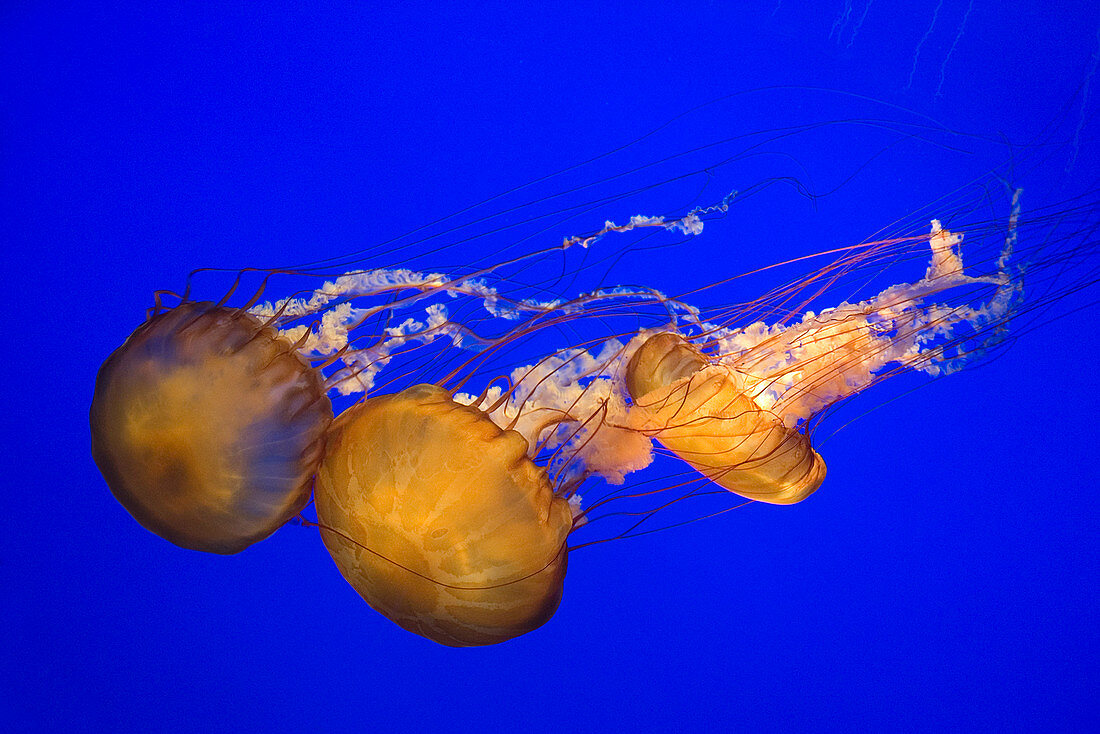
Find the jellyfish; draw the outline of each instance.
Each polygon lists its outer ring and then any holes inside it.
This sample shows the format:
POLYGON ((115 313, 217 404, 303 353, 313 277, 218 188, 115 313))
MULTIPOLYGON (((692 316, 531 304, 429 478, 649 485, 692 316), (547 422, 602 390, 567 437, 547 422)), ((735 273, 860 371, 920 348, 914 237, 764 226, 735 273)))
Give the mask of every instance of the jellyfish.
POLYGON ((776 504, 790 504, 806 498, 824 482, 826 468, 823 460, 813 449, 808 435, 788 427, 754 401, 737 372, 719 363, 714 365, 688 340, 676 333, 663 332, 646 339, 631 358, 625 377, 640 430, 651 432, 663 444, 715 483, 745 498, 776 504))
POLYGON ((728 289, 735 275, 678 295, 643 285, 586 285, 608 243, 665 236, 684 249, 742 198, 737 192, 669 215, 636 214, 541 249, 499 248, 499 261, 426 269, 403 263, 368 267, 355 257, 262 271, 253 294, 238 308, 180 299, 175 306, 159 308, 102 367, 92 407, 93 453, 113 493, 141 524, 180 546, 220 553, 238 552, 291 520, 316 528, 339 573, 367 604, 400 627, 442 645, 475 646, 502 643, 550 621, 563 596, 568 556, 583 546, 647 532, 668 512, 704 495, 722 497, 733 507, 749 502, 788 506, 805 500, 826 483, 826 466, 815 437, 820 424, 834 407, 901 373, 947 374, 994 356, 1010 342, 1013 320, 1097 279, 1092 265, 1095 199, 1089 195, 1022 219, 1020 192, 993 178, 984 182, 980 204, 940 200, 952 220, 929 217, 904 229, 797 259, 798 274, 750 300, 697 306, 696 299, 728 289), (643 486, 632 478, 659 459, 678 473, 643 486), (991 191, 1003 191, 1003 210, 993 218, 977 218, 991 191), (1036 243, 1021 253, 1019 232, 1036 243), (278 282, 290 295, 268 299, 278 282), (1039 294, 1025 300, 1025 281, 1039 294))
POLYGON ((231 555, 266 537, 299 513, 308 501, 314 473, 322 455, 325 432, 332 418, 332 408, 317 372, 276 331, 248 313, 206 302, 185 302, 169 310, 152 315, 104 363, 98 374, 91 409, 92 454, 114 496, 141 525, 182 548, 231 555))
MULTIPOLYGON (((888 364, 939 371, 948 360, 942 348, 931 346, 938 339, 950 339, 961 325, 977 331, 990 324, 1002 325, 1021 297, 1021 283, 1007 270, 1016 236, 1011 224, 994 273, 976 277, 965 274, 959 247, 963 237, 946 230, 934 219, 928 239, 931 259, 924 278, 914 283, 893 286, 858 304, 843 303, 818 314, 810 312, 792 325, 755 323, 735 330, 710 324, 695 342, 673 331, 649 335, 633 354, 624 377, 640 427, 714 482, 747 499, 786 505, 805 499, 825 481, 825 461, 813 450, 808 432, 796 430, 818 412, 865 389, 888 364), (993 286, 990 300, 978 306, 922 305, 927 298, 966 286, 993 286), (714 356, 705 355, 695 343, 710 343, 714 356)), ((999 335, 994 331, 979 339, 978 350, 994 345, 999 335)), ((1010 221, 1018 219, 1019 192, 1015 193, 1010 221)))
POLYGON ((372 397, 343 412, 330 431, 330 445, 318 474, 316 501, 322 539, 342 574, 373 608, 409 631, 451 646, 485 645, 504 641, 542 625, 553 615, 562 596, 567 559, 567 537, 574 521, 568 502, 553 492, 547 472, 528 458, 526 441, 516 432, 499 428, 479 410, 455 402, 449 393, 434 385, 418 384, 396 394, 372 397))

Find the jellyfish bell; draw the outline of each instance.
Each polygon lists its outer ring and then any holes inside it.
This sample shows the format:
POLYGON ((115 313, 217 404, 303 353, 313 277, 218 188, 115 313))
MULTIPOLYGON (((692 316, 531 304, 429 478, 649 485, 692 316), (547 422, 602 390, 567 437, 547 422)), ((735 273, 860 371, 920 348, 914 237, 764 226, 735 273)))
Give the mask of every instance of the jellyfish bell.
POLYGON ((184 548, 222 554, 236 553, 266 537, 302 510, 309 499, 312 477, 322 455, 325 432, 333 413, 320 376, 277 331, 248 313, 204 302, 186 302, 150 317, 101 365, 91 407, 92 454, 115 498, 147 529, 184 548))
POLYGON ((551 618, 562 596, 567 560, 566 539, 574 524, 568 501, 554 494, 547 472, 527 458, 527 442, 514 431, 499 428, 479 410, 454 402, 449 393, 434 385, 418 384, 397 394, 371 397, 344 412, 331 427, 329 446, 317 477, 316 504, 322 539, 343 576, 372 607, 403 628, 448 646, 491 645, 533 630, 551 618))
POLYGON ((625 376, 632 400, 638 429, 653 435, 661 443, 710 480, 736 494, 751 499, 774 504, 792 504, 807 497, 823 483, 826 471, 824 460, 811 448, 809 436, 785 425, 774 414, 761 408, 752 398, 737 372, 720 364, 712 365, 682 336, 667 331, 647 338, 629 362, 625 376))

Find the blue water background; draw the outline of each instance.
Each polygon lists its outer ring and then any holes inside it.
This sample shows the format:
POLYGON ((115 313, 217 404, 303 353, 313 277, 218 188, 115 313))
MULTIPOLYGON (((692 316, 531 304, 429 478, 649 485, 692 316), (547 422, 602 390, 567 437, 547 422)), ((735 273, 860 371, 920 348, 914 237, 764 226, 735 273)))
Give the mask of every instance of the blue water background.
MULTIPOLYGON (((875 392, 861 408, 881 407, 847 426, 822 448, 831 474, 819 493, 795 507, 752 506, 690 527, 585 549, 571 559, 562 608, 544 628, 502 646, 451 650, 406 634, 365 606, 337 572, 313 530, 291 526, 237 557, 212 557, 179 549, 142 530, 111 497, 89 455, 87 412, 97 367, 141 320, 155 289, 180 289, 192 267, 278 266, 358 251, 492 195, 627 143, 702 102, 763 87, 782 86, 696 113, 646 154, 822 117, 921 119, 986 140, 960 145, 981 155, 904 145, 871 160, 866 129, 837 127, 826 146, 776 141, 765 156, 702 188, 701 204, 767 176, 798 176, 821 187, 858 169, 852 184, 814 206, 789 187, 777 187, 719 221, 685 247, 624 258, 615 277, 677 292, 770 262, 863 239, 898 220, 923 221, 920 207, 1010 150, 1024 162, 1026 195, 1049 204, 1095 185, 1100 131, 1099 9, 1091 2, 775 2, 519 4, 341 3, 323 10, 280 3, 219 3, 209 8, 93 3, 7 3, 0 13, 0 224, 6 308, 4 435, 9 468, 0 556, 0 728, 12 731, 610 731, 1095 730, 1100 723, 1100 560, 1096 292, 1070 295, 1046 312, 1052 319, 991 364, 918 389, 875 392), (1013 147, 1050 141, 1049 156, 1013 147)), ((637 214, 664 213, 630 204, 600 208, 547 234, 550 242, 637 214)), ((448 264, 495 257, 499 236, 446 252, 448 264)), ((672 210, 692 202, 678 191, 662 204, 672 210)), ((726 302, 759 295, 727 291, 726 302)))

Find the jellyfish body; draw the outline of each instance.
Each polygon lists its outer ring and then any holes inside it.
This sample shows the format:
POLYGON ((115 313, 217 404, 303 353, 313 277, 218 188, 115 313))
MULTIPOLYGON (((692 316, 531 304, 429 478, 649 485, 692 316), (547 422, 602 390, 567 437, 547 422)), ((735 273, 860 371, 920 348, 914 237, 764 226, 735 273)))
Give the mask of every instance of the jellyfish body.
POLYGON ((397 394, 372 397, 348 409, 333 423, 324 460, 318 472, 315 501, 323 541, 344 577, 373 608, 404 628, 447 646, 471 646, 499 643, 541 626, 553 615, 561 599, 567 559, 566 538, 574 525, 568 502, 554 494, 547 472, 527 459, 527 442, 516 432, 499 428, 477 409, 456 403, 447 391, 422 383, 397 394))
POLYGON ((233 554, 266 537, 300 511, 308 501, 313 474, 323 451, 324 434, 333 417, 320 375, 294 349, 292 344, 251 314, 206 303, 185 303, 148 319, 105 362, 98 373, 91 411, 92 454, 114 496, 144 527, 182 547, 221 554, 233 554))
POLYGON ((812 449, 808 435, 784 426, 776 415, 761 408, 749 395, 735 371, 722 364, 711 365, 693 345, 678 334, 664 332, 650 337, 636 350, 627 366, 625 380, 633 402, 637 428, 647 433, 709 479, 728 490, 746 498, 774 504, 791 504, 806 498, 822 484, 826 471, 824 460, 812 449))

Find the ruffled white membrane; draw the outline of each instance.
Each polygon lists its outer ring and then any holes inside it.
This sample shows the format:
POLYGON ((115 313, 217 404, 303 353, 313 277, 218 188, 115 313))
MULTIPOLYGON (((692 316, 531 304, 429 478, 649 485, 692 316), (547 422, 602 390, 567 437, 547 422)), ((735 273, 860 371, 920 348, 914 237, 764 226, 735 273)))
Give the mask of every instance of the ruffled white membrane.
MULTIPOLYGON (((556 313, 583 315, 591 303, 655 301, 687 316, 692 328, 685 330, 673 323, 657 331, 673 331, 704 345, 714 364, 734 372, 758 407, 775 414, 786 426, 796 426, 835 402, 862 391, 885 372, 899 367, 918 369, 934 375, 954 371, 997 341, 1021 294, 1021 283, 1010 276, 1007 265, 1014 243, 1018 200, 1014 200, 1008 236, 993 275, 970 276, 965 273, 960 248, 962 237, 933 220, 929 239, 931 260, 921 280, 891 286, 870 299, 807 313, 795 322, 768 324, 759 321, 737 329, 698 321, 695 310, 652 291, 610 288, 570 301, 508 300, 484 279, 396 269, 352 272, 326 283, 309 296, 258 305, 251 312, 274 323, 310 360, 339 356, 339 367, 328 377, 328 387, 344 395, 372 391, 377 376, 400 350, 440 341, 444 347, 479 351, 493 344, 449 316, 447 299, 477 299, 488 318, 515 321, 556 313), (993 292, 984 303, 949 304, 945 293, 978 284, 993 292), (355 328, 383 315, 389 325, 362 345, 353 339, 355 328), (964 352, 957 338, 961 329, 972 335, 964 352)), ((531 457, 542 456, 564 486, 575 487, 583 477, 596 475, 615 485, 623 482, 625 475, 649 465, 654 455, 650 437, 630 427, 631 403, 624 385, 625 367, 636 348, 656 330, 648 329, 627 340, 609 339, 591 350, 566 347, 532 364, 511 369, 506 385, 494 383, 481 394, 458 393, 454 400, 480 408, 499 426, 519 432, 527 441, 531 457)), ((637 216, 624 226, 609 222, 595 235, 567 239, 562 245, 587 247, 605 235, 643 227, 658 227, 694 235, 703 230, 698 211, 677 220, 637 216)))

